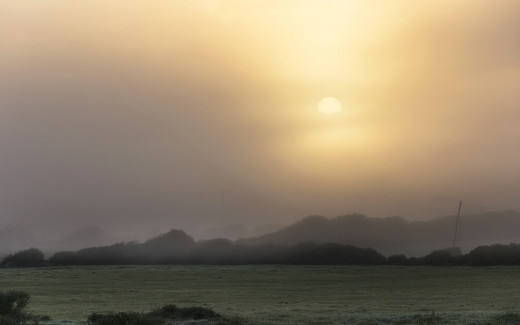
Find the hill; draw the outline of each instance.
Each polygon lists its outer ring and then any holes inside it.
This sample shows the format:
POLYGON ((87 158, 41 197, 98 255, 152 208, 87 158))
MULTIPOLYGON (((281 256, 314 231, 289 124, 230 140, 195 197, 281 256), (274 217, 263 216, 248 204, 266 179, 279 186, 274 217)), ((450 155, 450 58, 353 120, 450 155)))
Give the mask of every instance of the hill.
POLYGON ((258 245, 250 246, 240 245, 226 239, 203 240, 195 242, 192 237, 180 230, 173 229, 167 233, 151 239, 143 243, 134 242, 124 243, 119 243, 108 246, 86 248, 75 252, 58 252, 51 257, 49 261, 51 265, 109 265, 132 264, 268 264, 315 264, 378 265, 386 263, 386 258, 374 250, 355 247, 350 245, 303 243, 288 247, 281 247, 270 245, 258 245))
MULTIPOLYGON (((423 255, 435 249, 452 246, 456 216, 448 216, 425 221, 408 221, 401 217, 371 218, 358 214, 351 214, 330 219, 320 216, 311 216, 278 231, 253 238, 239 240, 237 243, 252 245, 272 244, 277 245, 292 245, 302 242, 312 241, 318 243, 335 243, 375 249, 385 254, 391 254, 404 253, 408 255, 423 255)), ((459 236, 462 248, 467 251, 483 244, 520 242, 520 213, 515 211, 502 211, 475 215, 466 215, 461 217, 459 236)))

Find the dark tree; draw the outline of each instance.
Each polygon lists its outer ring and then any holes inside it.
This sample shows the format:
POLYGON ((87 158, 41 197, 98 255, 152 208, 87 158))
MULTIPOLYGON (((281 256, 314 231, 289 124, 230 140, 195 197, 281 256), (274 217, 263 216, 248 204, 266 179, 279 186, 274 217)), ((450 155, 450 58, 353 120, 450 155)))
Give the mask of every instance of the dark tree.
POLYGON ((35 248, 30 249, 21 251, 14 254, 11 254, 5 257, 0 264, 0 266, 19 267, 27 267, 44 266, 45 264, 44 256, 43 252, 35 248))

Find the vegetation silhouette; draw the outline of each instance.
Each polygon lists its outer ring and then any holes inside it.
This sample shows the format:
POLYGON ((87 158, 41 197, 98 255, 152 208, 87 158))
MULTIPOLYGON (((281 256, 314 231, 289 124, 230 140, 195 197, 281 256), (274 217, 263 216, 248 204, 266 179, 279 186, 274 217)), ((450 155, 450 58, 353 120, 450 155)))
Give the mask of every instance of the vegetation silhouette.
POLYGON ((462 265, 463 264, 460 256, 454 255, 448 250, 436 250, 423 257, 423 260, 421 264, 425 265, 436 266, 462 265))
POLYGON ((505 265, 520 265, 520 244, 511 244, 507 245, 495 244, 496 245, 485 246, 481 246, 476 248, 464 256, 463 255, 463 259, 467 265, 482 266, 505 265))
MULTIPOLYGON (((385 255, 404 254, 408 256, 422 256, 453 242, 453 231, 456 220, 456 215, 421 221, 409 221, 401 217, 372 218, 359 214, 351 214, 332 218, 317 216, 310 216, 279 230, 259 236, 239 239, 230 243, 245 246, 262 246, 266 245, 285 246, 293 246, 305 242, 314 242, 319 244, 334 243, 375 249, 385 255)), ((61 240, 49 242, 39 240, 25 228, 0 228, 0 258, 14 252, 30 247, 37 247, 46 252, 75 251, 89 247, 107 246, 117 241, 97 226, 83 227, 61 240)), ((476 215, 463 214, 461 218, 462 232, 458 238, 464 238, 464 246, 470 249, 483 245, 518 243, 520 239, 517 231, 520 227, 520 213, 515 211, 495 211, 476 215)), ((144 259, 158 260, 164 253, 154 256, 156 252, 172 249, 183 251, 196 244, 194 240, 183 232, 169 233, 149 240, 146 245, 133 246, 127 250, 140 249, 144 259), (161 243, 170 243, 170 236, 177 237, 178 243, 173 247, 161 247, 161 243)), ((211 245, 226 245, 225 241, 217 242, 210 239, 207 249, 211 245)), ((168 255, 181 255, 180 251, 168 255)), ((132 251, 132 256, 138 253, 132 251)))
POLYGON ((227 318, 222 316, 211 309, 200 307, 179 307, 169 304, 147 313, 131 312, 126 312, 103 314, 94 313, 89 316, 87 321, 89 325, 126 325, 130 324, 139 325, 157 325, 170 324, 171 321, 181 321, 192 320, 195 322, 203 320, 211 320, 211 324, 220 325, 239 325, 243 324, 242 320, 238 318, 227 318))
POLYGON ((204 265, 282 264, 297 265, 370 265, 437 266, 464 266, 520 265, 520 244, 503 245, 479 246, 465 255, 461 254, 460 249, 452 247, 444 249, 435 250, 423 257, 408 257, 403 254, 398 254, 387 257, 373 249, 333 243, 322 244, 313 242, 307 242, 286 246, 269 244, 261 245, 247 245, 225 239, 206 240, 197 242, 180 230, 173 230, 168 233, 141 244, 136 242, 120 243, 109 246, 88 248, 74 252, 59 252, 53 255, 49 261, 51 265, 61 266, 70 265, 109 265, 132 264, 185 264, 204 265))
POLYGON ((13 267, 35 267, 44 266, 46 263, 43 252, 41 250, 34 248, 30 248, 32 249, 23 250, 16 253, 15 254, 11 254, 3 258, 2 263, 1 261, 0 266, 13 267))
POLYGON ((30 297, 28 293, 21 291, 0 291, 0 324, 5 325, 38 325, 40 320, 48 320, 48 317, 37 317, 30 314, 25 311, 30 297))
POLYGON ((195 242, 190 236, 179 230, 173 230, 141 244, 136 242, 122 243, 107 246, 87 248, 74 252, 59 252, 53 255, 49 261, 51 265, 108 265, 131 264, 259 264, 293 264, 297 265, 308 264, 380 265, 386 263, 386 257, 374 250, 332 243, 324 244, 318 244, 309 242, 291 246, 263 245, 241 245, 225 239, 218 239, 195 242))
MULTIPOLYGON (((90 325, 155 325, 170 324, 171 321, 182 321, 191 320, 195 321, 208 320, 212 321, 211 324, 220 325, 238 325, 243 324, 243 320, 237 317, 232 318, 224 317, 209 308, 197 307, 178 307, 175 305, 169 304, 146 313, 132 312, 125 312, 104 314, 94 313, 88 317, 87 322, 90 325)), ((37 325, 42 321, 48 321, 51 319, 46 316, 33 316, 25 311, 29 301, 30 295, 22 291, 8 291, 4 292, 0 291, 0 325, 37 325)))
MULTIPOLYGON (((449 216, 423 221, 410 221, 398 216, 383 218, 371 218, 361 214, 349 214, 330 219, 322 216, 310 216, 278 231, 263 235, 258 237, 238 240, 238 243, 249 245, 260 245, 269 243, 277 245, 295 245, 301 242, 311 241, 318 243, 334 243, 373 248, 385 254, 401 254, 424 255, 453 241, 453 229, 456 219, 456 215, 449 216)), ((463 215, 464 242, 470 247, 476 247, 483 244, 496 243, 506 244, 520 240, 517 231, 520 227, 520 213, 512 210, 491 212, 475 215, 463 215)))
MULTIPOLYGON (((358 246, 333 242, 307 241, 290 244, 303 234, 307 237, 312 237, 311 229, 322 228, 344 228, 352 225, 352 231, 365 231, 380 234, 381 242, 385 239, 385 227, 405 230, 407 223, 402 218, 396 217, 376 220, 360 215, 351 215, 332 219, 321 217, 310 217, 284 230, 287 241, 282 243, 245 240, 232 241, 225 239, 217 239, 196 241, 182 230, 175 229, 141 243, 133 241, 116 243, 112 245, 86 248, 76 251, 64 251, 55 253, 48 261, 44 260, 44 254, 39 249, 33 248, 8 255, 0 263, 1 267, 40 267, 48 264, 57 266, 74 265, 168 264, 225 265, 250 264, 334 265, 418 265, 441 266, 463 265, 474 266, 503 265, 520 265, 520 244, 500 244, 479 246, 463 256, 457 247, 434 250, 422 257, 408 257, 404 254, 385 255, 366 245, 358 246)), ((315 235, 321 233, 314 230, 315 235)))

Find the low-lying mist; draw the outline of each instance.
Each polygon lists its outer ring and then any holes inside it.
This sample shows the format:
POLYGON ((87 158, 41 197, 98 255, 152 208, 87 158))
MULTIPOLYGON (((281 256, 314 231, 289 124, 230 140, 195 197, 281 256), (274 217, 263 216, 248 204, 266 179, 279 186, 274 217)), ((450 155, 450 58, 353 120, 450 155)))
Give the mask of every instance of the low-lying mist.
MULTIPOLYGON (((210 229, 199 237, 199 243, 204 246, 204 242, 211 239, 222 238, 221 243, 232 243, 251 246, 266 245, 289 246, 304 242, 325 243, 334 243, 374 249, 384 254, 405 254, 409 256, 421 256, 433 250, 453 246, 456 216, 447 216, 425 221, 409 221, 401 217, 373 218, 358 214, 351 214, 334 218, 311 216, 284 228, 274 225, 251 229, 241 225, 226 226, 210 229)), ((51 240, 39 237, 36 231, 19 226, 0 229, 0 256, 37 246, 48 255, 60 251, 74 251, 82 248, 104 246, 116 243, 142 242, 157 241, 161 236, 161 229, 145 230, 134 235, 119 236, 107 233, 99 226, 82 227, 58 239, 51 240)), ((456 238, 456 246, 466 252, 480 245, 499 243, 507 244, 520 242, 520 236, 516 230, 520 228, 520 213, 513 211, 502 211, 473 215, 465 215, 461 217, 459 231, 456 238)), ((163 234, 170 230, 166 229, 163 234)))

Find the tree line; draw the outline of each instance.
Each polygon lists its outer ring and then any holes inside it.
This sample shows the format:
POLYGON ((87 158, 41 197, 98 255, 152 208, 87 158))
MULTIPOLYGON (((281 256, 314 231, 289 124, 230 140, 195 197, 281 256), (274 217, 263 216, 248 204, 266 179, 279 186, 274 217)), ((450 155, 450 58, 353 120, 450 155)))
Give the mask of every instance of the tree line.
MULTIPOLYGON (((456 215, 437 218, 430 220, 410 221, 398 216, 383 218, 368 217, 361 214, 351 214, 330 218, 319 216, 310 216, 303 219, 278 231, 253 238, 240 239, 239 242, 245 244, 260 244, 271 243, 279 245, 293 245, 305 241, 312 241, 318 243, 325 243, 330 242, 353 245, 360 247, 370 247, 388 255, 390 254, 413 253, 414 256, 425 255, 435 249, 451 243, 453 239, 453 228, 456 222, 456 215)), ((477 215, 465 215, 461 217, 464 241, 474 248, 473 243, 502 243, 517 242, 520 225, 520 212, 512 211, 495 211, 477 215)))
POLYGON ((205 240, 196 242, 181 230, 172 230, 167 233, 142 243, 135 242, 119 243, 108 246, 86 248, 81 250, 57 252, 47 260, 39 249, 33 248, 6 256, 0 264, 4 267, 60 266, 73 265, 113 265, 136 264, 198 264, 221 265, 256 264, 325 265, 422 265, 442 266, 459 265, 476 266, 499 265, 520 265, 520 244, 480 246, 465 254, 454 248, 434 251, 424 257, 408 257, 404 255, 385 256, 373 249, 333 243, 321 243, 307 242, 286 246, 270 244, 248 245, 224 239, 205 240))

